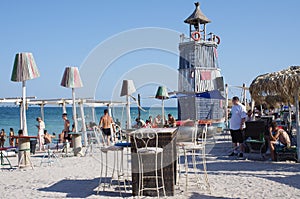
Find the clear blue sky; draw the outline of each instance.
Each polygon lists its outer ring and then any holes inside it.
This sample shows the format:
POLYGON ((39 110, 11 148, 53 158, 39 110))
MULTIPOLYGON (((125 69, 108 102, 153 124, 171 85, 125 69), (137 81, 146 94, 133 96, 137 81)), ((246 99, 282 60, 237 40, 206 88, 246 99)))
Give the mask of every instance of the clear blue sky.
MULTIPOLYGON (((61 87, 60 82, 65 66, 70 65, 80 66, 89 54, 97 45, 113 35, 136 28, 151 27, 157 27, 171 29, 188 35, 188 25, 182 22, 194 11, 194 0, 154 0, 148 1, 134 0, 130 1, 68 0, 39 1, 35 0, 20 1, 14 0, 2 0, 0 4, 0 23, 1 27, 0 48, 0 97, 12 97, 21 95, 21 83, 10 82, 10 79, 14 57, 17 52, 32 52, 41 74, 40 78, 28 82, 28 95, 43 98, 70 97, 71 91, 61 87)), ((200 0, 202 12, 213 22, 207 26, 208 31, 212 31, 221 37, 221 43, 219 47, 219 64, 227 83, 231 85, 241 85, 244 81, 248 86, 256 76, 263 73, 280 70, 292 65, 300 65, 300 41, 298 37, 300 30, 299 14, 300 0, 292 0, 281 1, 273 0, 230 0, 226 1, 220 0, 200 0)), ((125 67, 127 71, 133 66, 155 62, 164 64, 176 69, 178 68, 178 56, 165 55, 160 59, 159 52, 151 52, 146 50, 142 52, 132 53, 119 59, 115 64, 119 66, 109 70, 113 74, 121 71, 118 67, 125 67)), ((96 96, 104 100, 111 96, 109 87, 103 86, 96 96)), ((233 89, 232 93, 239 92, 233 89)))

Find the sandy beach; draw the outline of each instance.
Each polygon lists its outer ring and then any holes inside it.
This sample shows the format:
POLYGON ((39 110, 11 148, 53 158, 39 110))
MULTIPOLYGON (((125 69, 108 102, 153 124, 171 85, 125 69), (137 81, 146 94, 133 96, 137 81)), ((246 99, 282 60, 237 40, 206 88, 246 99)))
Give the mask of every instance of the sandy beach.
MULTIPOLYGON (((248 155, 242 159, 233 158, 227 156, 230 145, 230 141, 223 141, 220 136, 216 143, 212 141, 208 144, 207 151, 207 163, 209 179, 211 186, 211 195, 205 190, 201 190, 195 183, 191 182, 187 193, 183 191, 183 188, 176 188, 176 195, 168 198, 188 198, 192 199, 199 198, 300 198, 300 165, 293 162, 272 162, 259 160, 259 155, 254 154, 248 155)), ((55 162, 50 166, 46 164, 40 165, 42 157, 42 152, 32 156, 32 160, 35 166, 33 171, 31 168, 21 169, 16 168, 17 162, 17 157, 10 157, 12 164, 15 168, 11 171, 2 166, 1 173, 1 189, 0 187, 1 198, 122 198, 123 197, 132 198, 130 189, 127 193, 124 192, 121 197, 116 186, 111 187, 105 192, 100 192, 99 196, 96 193, 100 175, 100 164, 97 155, 82 157, 67 157, 59 158, 59 163, 55 162)), ((184 178, 181 178, 180 185, 184 184, 184 178)))

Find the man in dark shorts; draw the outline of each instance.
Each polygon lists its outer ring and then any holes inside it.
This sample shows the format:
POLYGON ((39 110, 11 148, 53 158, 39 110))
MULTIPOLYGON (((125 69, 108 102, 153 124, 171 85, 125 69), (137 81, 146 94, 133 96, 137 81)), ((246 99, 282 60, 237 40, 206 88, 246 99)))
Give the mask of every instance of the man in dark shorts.
POLYGON ((234 149, 230 156, 233 156, 238 154, 238 147, 240 147, 240 150, 239 157, 243 157, 242 148, 243 147, 242 145, 244 140, 243 137, 243 131, 245 128, 245 122, 247 115, 246 109, 244 105, 243 105, 239 102, 239 98, 235 96, 235 97, 232 98, 232 103, 233 105, 231 110, 230 129, 232 140, 233 145, 234 149))
POLYGON ((113 123, 114 125, 113 119, 109 116, 108 111, 106 108, 104 111, 104 115, 101 117, 99 125, 102 130, 105 137, 107 141, 106 145, 110 145, 110 141, 112 133, 111 130, 111 128, 114 128, 113 123))
POLYGON ((68 140, 68 142, 71 142, 71 138, 72 140, 70 133, 69 135, 70 129, 70 122, 67 117, 67 113, 63 113, 62 116, 63 121, 64 119, 64 127, 63 131, 64 135, 64 141, 68 140))

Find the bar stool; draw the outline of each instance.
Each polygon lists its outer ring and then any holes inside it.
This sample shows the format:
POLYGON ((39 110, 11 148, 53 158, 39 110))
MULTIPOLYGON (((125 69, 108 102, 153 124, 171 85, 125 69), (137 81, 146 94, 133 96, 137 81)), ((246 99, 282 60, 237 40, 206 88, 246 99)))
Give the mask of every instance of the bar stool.
MULTIPOLYGON (((177 158, 178 156, 178 166, 177 170, 180 178, 181 171, 180 166, 180 158, 183 154, 184 158, 185 176, 186 180, 185 187, 185 191, 189 190, 188 189, 189 179, 189 169, 190 161, 188 160, 188 156, 191 156, 192 162, 193 173, 195 177, 197 180, 197 185, 202 188, 206 189, 211 193, 209 180, 208 179, 206 163, 206 154, 205 150, 207 131, 207 124, 205 123, 201 125, 204 125, 203 130, 201 134, 201 137, 198 137, 198 121, 196 121, 194 127, 190 127, 192 130, 191 136, 192 134, 191 140, 188 142, 179 142, 177 143, 178 151, 177 158), (202 181, 201 176, 201 170, 197 168, 198 163, 199 165, 199 161, 200 157, 202 159, 203 173, 203 183, 200 181, 202 181)), ((179 183, 178 186, 180 186, 179 183)))
POLYGON ((163 163, 163 148, 158 147, 158 136, 157 132, 153 129, 148 129, 140 129, 134 132, 133 133, 134 142, 137 150, 138 164, 139 170, 139 184, 138 197, 140 197, 144 191, 153 190, 157 192, 157 197, 160 198, 160 189, 162 189, 165 197, 166 195, 165 186, 164 186, 163 163), (152 179, 155 178, 155 188, 151 187, 146 187, 144 183, 144 179, 152 179), (150 165, 146 162, 150 160, 152 163, 154 158, 154 165, 150 165), (145 168, 145 166, 154 166, 154 168, 145 168), (155 175, 150 175, 149 172, 153 172, 154 170, 155 175), (160 154, 160 166, 158 163, 159 160, 158 157, 160 154), (159 185, 159 178, 161 182, 161 185, 159 185), (160 170, 160 175, 158 174, 158 170, 160 170))
POLYGON ((100 191, 101 186, 102 187, 104 192, 106 187, 110 187, 112 185, 115 173, 116 170, 117 174, 117 179, 119 190, 120 196, 122 196, 122 193, 120 188, 121 186, 120 182, 123 181, 125 191, 125 193, 127 189, 126 186, 126 180, 122 178, 124 174, 123 171, 123 147, 119 146, 107 146, 105 143, 101 129, 97 128, 94 129, 101 133, 99 133, 102 141, 101 140, 100 153, 100 177, 97 192, 98 195, 100 191), (108 157, 112 152, 113 154, 113 163, 112 170, 111 179, 109 183, 107 183, 108 171, 108 166, 109 162, 108 161, 108 157), (104 174, 105 172, 105 176, 103 176, 103 170, 105 169, 104 174), (118 157, 120 156, 121 158, 118 157))

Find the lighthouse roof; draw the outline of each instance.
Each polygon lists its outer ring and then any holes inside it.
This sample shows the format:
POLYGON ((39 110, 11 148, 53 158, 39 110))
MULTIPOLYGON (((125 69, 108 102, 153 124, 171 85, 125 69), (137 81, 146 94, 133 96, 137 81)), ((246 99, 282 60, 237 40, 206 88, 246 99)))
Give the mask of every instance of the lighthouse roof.
POLYGON ((200 4, 201 3, 197 2, 195 4, 196 7, 194 11, 184 22, 192 25, 197 25, 200 21, 200 24, 204 24, 212 22, 203 14, 203 13, 200 8, 200 4))

